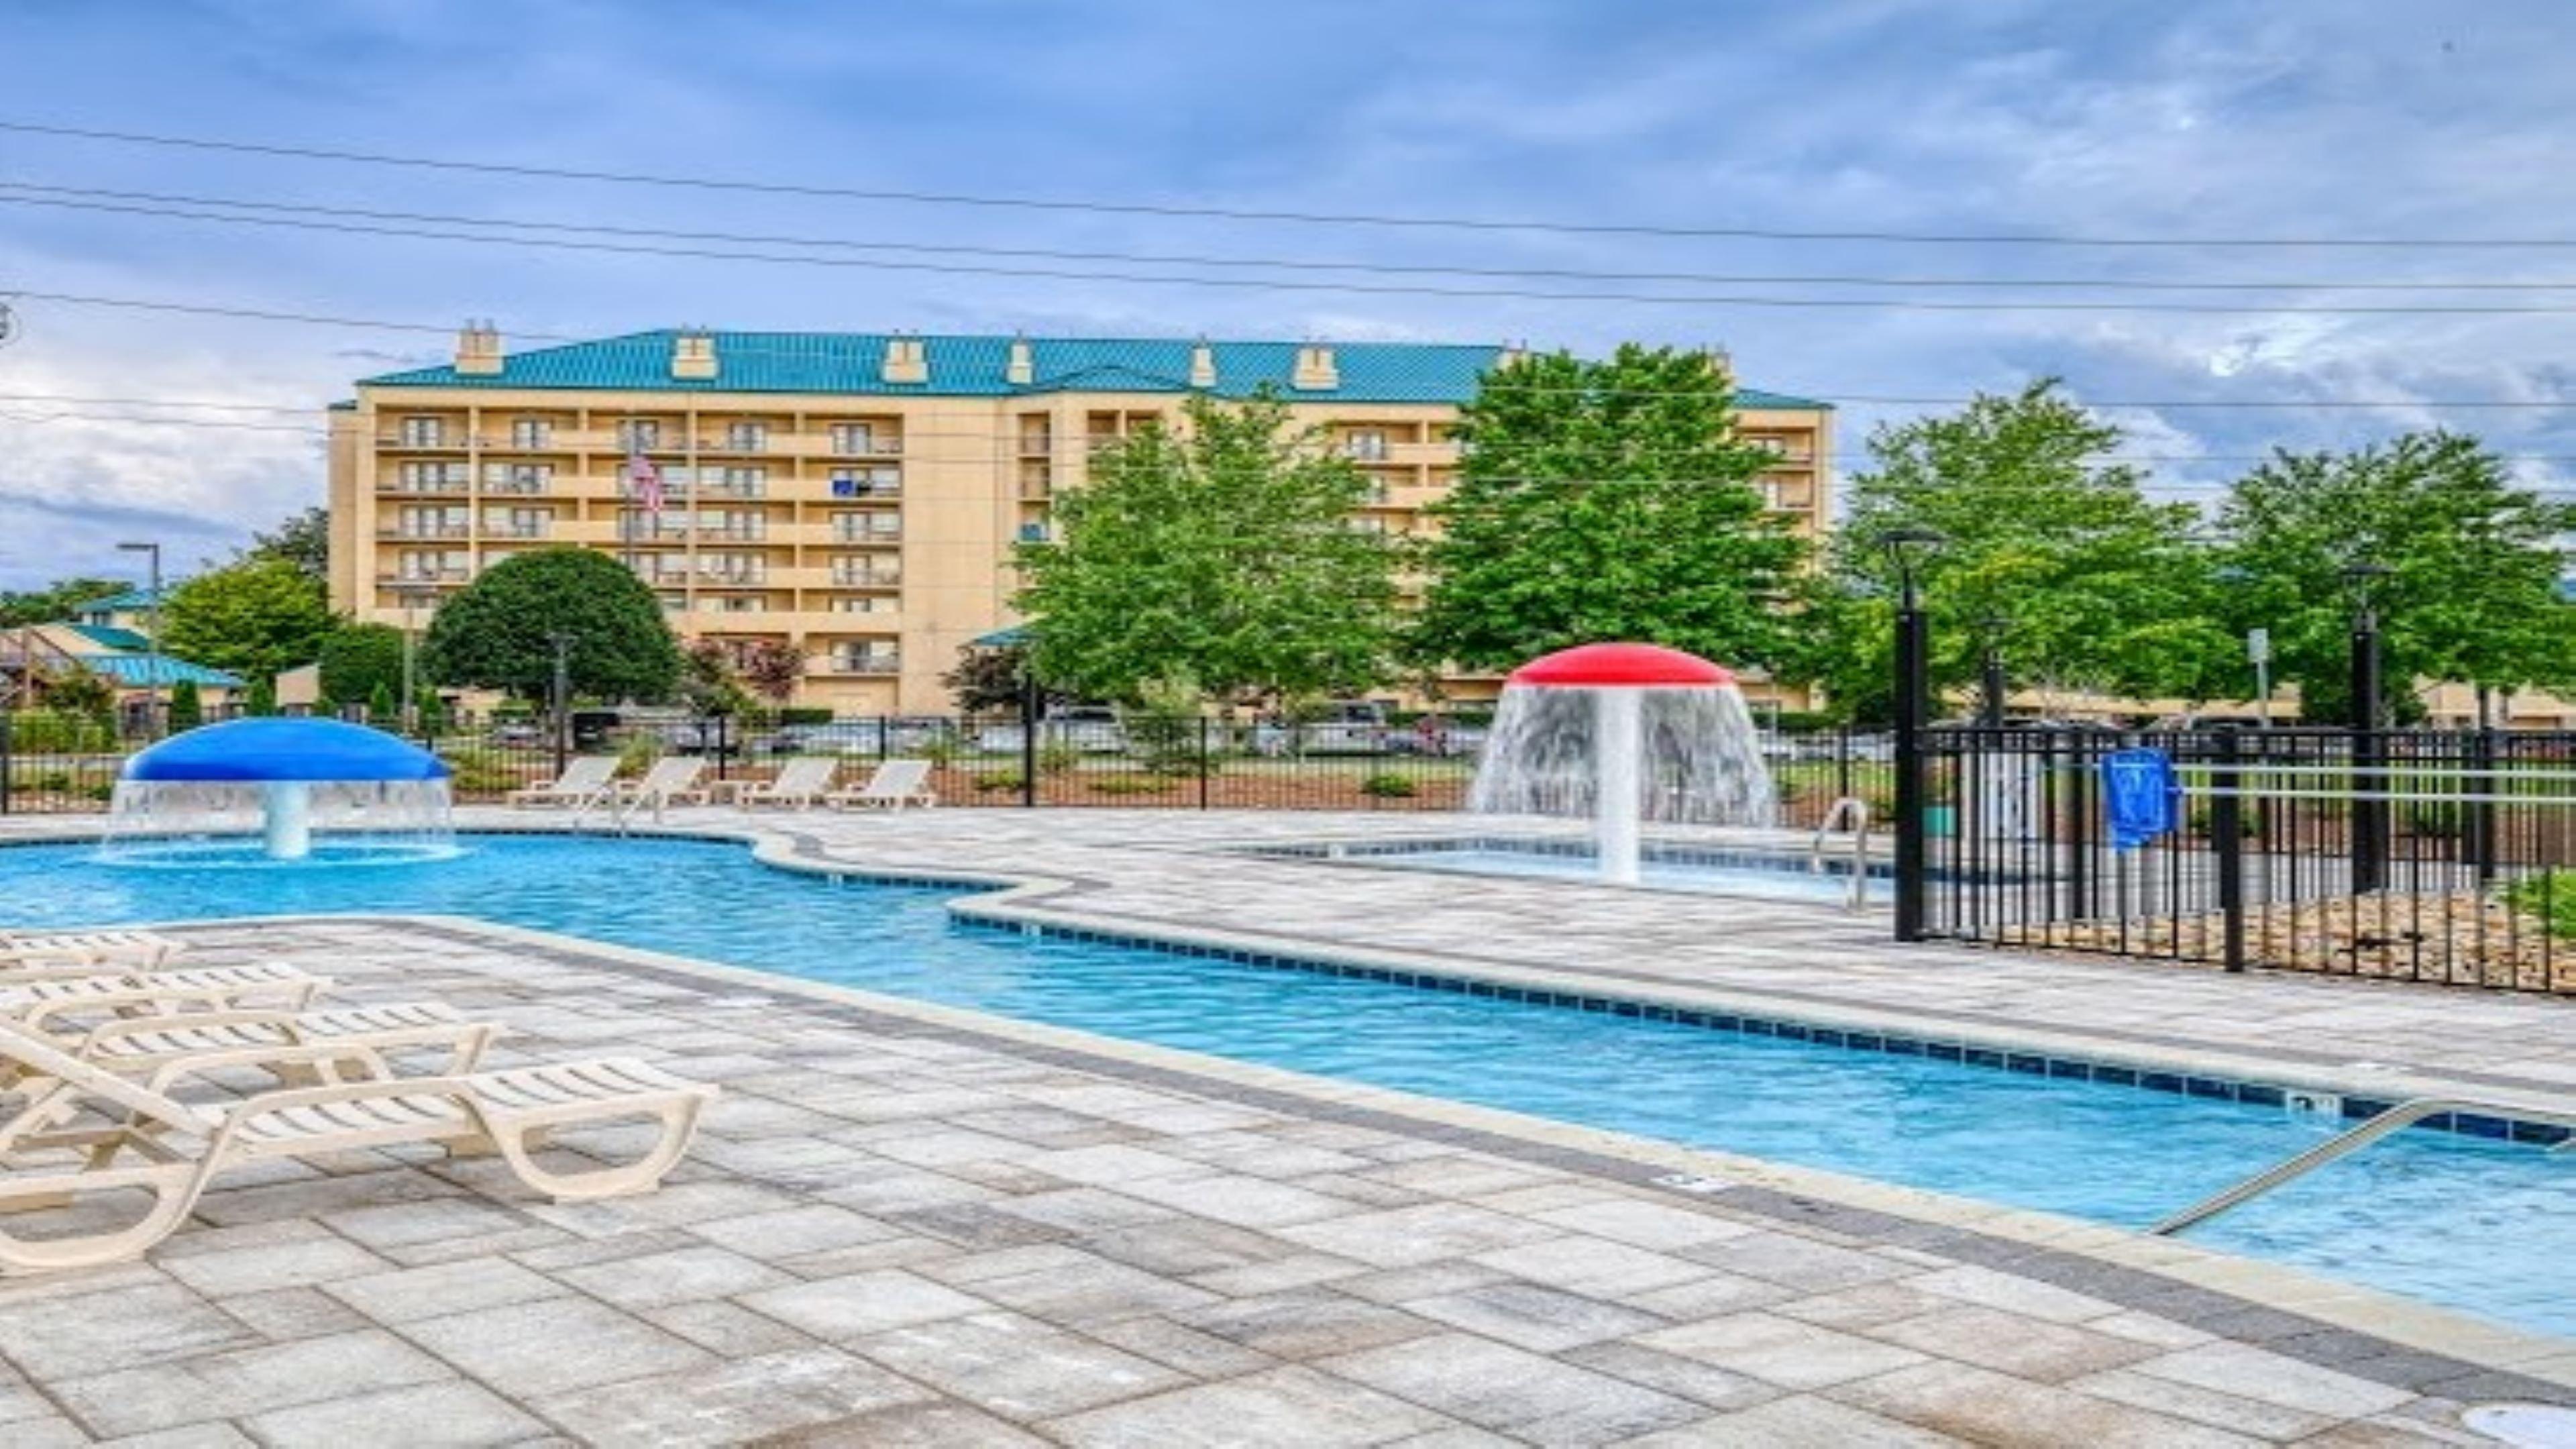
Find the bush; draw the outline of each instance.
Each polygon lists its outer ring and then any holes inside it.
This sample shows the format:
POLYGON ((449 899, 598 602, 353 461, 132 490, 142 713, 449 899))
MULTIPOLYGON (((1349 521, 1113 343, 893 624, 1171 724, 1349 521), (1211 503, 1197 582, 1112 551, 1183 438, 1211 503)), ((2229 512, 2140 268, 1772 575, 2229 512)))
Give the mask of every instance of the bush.
POLYGON ((976 791, 987 793, 1018 792, 1023 786, 1023 776, 1016 770, 981 772, 972 777, 971 784, 976 791))
MULTIPOLYGON (((2215 838, 2216 823, 2214 806, 2206 804, 2191 806, 2187 813, 2186 827, 2189 832, 2205 838, 2215 838)), ((2251 802, 2240 802, 2238 835, 2241 839, 2252 839, 2258 834, 2258 811, 2251 802)))
POLYGON ((451 768, 451 789, 457 795, 479 795, 500 794, 520 787, 524 782, 522 775, 501 752, 484 747, 462 746, 440 752, 451 768))
POLYGON ((776 722, 781 727, 789 726, 830 724, 835 720, 834 711, 826 707, 797 706, 782 708, 777 711, 776 722))
POLYGON ((1082 751, 1077 745, 1063 740, 1042 744, 1037 752, 1037 768, 1041 776, 1059 776, 1071 773, 1079 768, 1082 760, 1082 751))
POLYGON ((202 695, 194 680, 183 679, 175 685, 169 701, 168 714, 168 727, 173 734, 200 727, 204 722, 202 695))
POLYGON ((2463 837, 2466 826, 2466 811, 2462 805, 2452 802, 2414 802, 2407 806, 2404 818, 2407 833, 2420 838, 2449 840, 2463 837))
POLYGON ((965 751, 964 743, 955 735, 944 731, 929 738, 911 752, 914 757, 930 761, 935 767, 946 768, 954 765, 965 751))
POLYGON ((2539 872, 2508 884, 2501 891, 2502 898, 2513 908, 2539 918, 2551 935, 2564 939, 2576 939, 2576 870, 2554 869, 2539 872))
POLYGON ((1126 718, 1127 732, 1140 764, 1150 773, 1171 778, 1214 774, 1215 761, 1209 747, 1211 732, 1199 711, 1197 691, 1182 684, 1159 684, 1148 689, 1143 703, 1126 718))
POLYGON ((1391 771, 1378 771, 1370 774, 1361 781, 1359 788, 1363 795, 1378 798, 1413 798, 1417 793, 1417 785, 1410 776, 1391 771))
POLYGON ((118 747, 114 728, 93 716, 71 713, 29 712, 11 717, 7 747, 15 755, 104 752, 118 747))
POLYGON ((664 754, 664 742, 658 737, 648 734, 633 734, 622 741, 618 748, 619 774, 644 773, 664 754))

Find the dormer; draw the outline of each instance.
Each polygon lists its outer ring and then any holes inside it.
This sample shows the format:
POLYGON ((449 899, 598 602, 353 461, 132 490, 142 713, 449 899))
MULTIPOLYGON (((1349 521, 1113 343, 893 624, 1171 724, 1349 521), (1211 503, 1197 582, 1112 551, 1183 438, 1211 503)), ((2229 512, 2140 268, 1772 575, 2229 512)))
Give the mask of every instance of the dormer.
POLYGON ((1299 347, 1291 380, 1291 388, 1301 391, 1324 391, 1338 389, 1339 381, 1335 352, 1331 346, 1319 344, 1306 344, 1299 347))
POLYGON ((1014 337, 1010 345, 1006 367, 1006 381, 1013 386, 1028 386, 1034 383, 1034 364, 1033 349, 1026 337, 1014 337))
POLYGON ((719 368, 713 336, 707 333, 691 330, 675 334, 669 374, 676 381, 712 381, 718 376, 719 368))
POLYGON ((1191 356, 1188 378, 1189 386, 1195 389, 1212 389, 1217 385, 1218 375, 1212 346, 1202 338, 1194 347, 1191 356))
POLYGON ((485 320, 467 322, 459 332, 453 368, 460 376, 496 376, 504 371, 504 360, 500 336, 494 323, 485 320))
POLYGON ((929 380, 925 343, 921 339, 909 337, 888 338, 880 379, 887 384, 922 384, 929 380))

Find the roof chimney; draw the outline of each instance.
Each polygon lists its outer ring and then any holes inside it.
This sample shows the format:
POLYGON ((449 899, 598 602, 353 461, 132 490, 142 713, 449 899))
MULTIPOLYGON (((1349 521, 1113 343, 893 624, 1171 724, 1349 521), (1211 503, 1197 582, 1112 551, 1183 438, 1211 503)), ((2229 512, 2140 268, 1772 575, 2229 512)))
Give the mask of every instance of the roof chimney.
POLYGON ((454 369, 460 376, 493 376, 504 372, 504 362, 500 337, 494 322, 468 320, 460 330, 455 354, 454 369))
POLYGON ((1188 381, 1191 387, 1199 389, 1211 389, 1215 387, 1218 377, 1212 346, 1204 339, 1200 339, 1192 350, 1188 381))
POLYGON ((926 383, 929 377, 924 343, 919 338, 893 337, 888 340, 881 372, 882 381, 889 384, 913 384, 926 383))
POLYGON ((1306 344, 1299 347, 1290 387, 1302 391, 1336 390, 1340 386, 1334 349, 1328 345, 1306 344))
POLYGON ((670 370, 672 380, 691 381, 714 380, 718 375, 718 360, 712 335, 699 330, 685 330, 675 335, 670 370))
POLYGON ((1011 343, 1006 368, 1006 382, 1016 386, 1028 386, 1034 382, 1034 368, 1033 349, 1025 336, 1015 336, 1011 343))

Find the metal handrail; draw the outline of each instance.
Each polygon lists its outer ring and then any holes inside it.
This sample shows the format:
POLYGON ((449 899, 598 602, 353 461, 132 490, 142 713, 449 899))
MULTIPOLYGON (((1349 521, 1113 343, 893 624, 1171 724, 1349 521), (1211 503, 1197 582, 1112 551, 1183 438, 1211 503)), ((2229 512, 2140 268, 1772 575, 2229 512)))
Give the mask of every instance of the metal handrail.
POLYGON ((2230 1210, 2429 1117, 2454 1113, 2505 1116, 2576 1128, 2576 1113, 2564 1113, 2449 1098, 2420 1098, 2401 1103, 2257 1175, 2166 1218, 2147 1230, 2150 1235, 2171 1236, 2230 1210))
POLYGON ((1847 908, 1856 911, 1867 905, 1867 851, 1870 829, 1870 810, 1866 801, 1856 797, 1840 797, 1830 805, 1813 836, 1809 856, 1811 873, 1823 874, 1826 839, 1847 812, 1853 819, 1853 840, 1847 908))

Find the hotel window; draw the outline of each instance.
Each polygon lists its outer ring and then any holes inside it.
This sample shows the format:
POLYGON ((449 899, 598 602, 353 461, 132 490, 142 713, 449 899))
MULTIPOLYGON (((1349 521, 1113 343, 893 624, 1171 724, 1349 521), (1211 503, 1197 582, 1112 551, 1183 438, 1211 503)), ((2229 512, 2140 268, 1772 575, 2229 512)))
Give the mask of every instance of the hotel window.
POLYGON ((533 494, 543 492, 549 486, 554 469, 551 464, 509 463, 488 463, 483 466, 483 482, 486 492, 501 493, 533 494))
POLYGON ((755 584, 765 580, 765 561, 758 554, 714 552, 699 554, 697 561, 697 573, 700 578, 734 583, 755 584))
POLYGON ((830 473, 830 493, 836 498, 899 497, 901 490, 901 471, 897 468, 886 464, 872 467, 836 468, 830 473))
POLYGON ((552 423, 548 420, 536 418, 520 418, 511 423, 511 443, 514 448, 528 450, 544 449, 550 446, 552 423))
POLYGON ((398 576, 407 580, 462 579, 470 573, 470 555, 466 550, 411 550, 401 553, 398 562, 398 576))
POLYGON ((728 424, 725 435, 727 450, 741 452, 758 452, 766 450, 769 436, 769 424, 762 422, 743 421, 728 424))
POLYGON ((405 506, 398 512, 398 530, 401 537, 414 538, 466 537, 470 531, 471 515, 465 507, 405 506))
POLYGON ((1349 432, 1342 438, 1342 454, 1347 458, 1363 461, 1385 461, 1388 455, 1387 436, 1382 429, 1361 429, 1349 432))
POLYGON ((622 450, 649 450, 661 446, 661 426, 658 420, 638 419, 622 421, 617 428, 617 442, 622 450))
POLYGON ((766 517, 759 510, 737 509, 708 509, 699 511, 697 518, 702 537, 756 541, 765 537, 766 517))
POLYGON ((768 611, 768 603, 762 596, 718 596, 701 600, 701 610, 707 612, 730 613, 760 613, 768 611))
POLYGON ((532 539, 546 536, 554 516, 553 510, 546 508, 512 507, 499 508, 485 509, 484 532, 488 535, 532 539))
POLYGON ((895 611, 898 602, 892 597, 877 595, 837 598, 832 605, 832 612, 862 614, 895 611))
POLYGON ((830 434, 833 452, 846 456, 868 456, 879 452, 875 425, 864 423, 839 423, 831 425, 830 434))
POLYGON ((768 468, 759 465, 702 469, 709 491, 736 498, 755 499, 765 496, 768 468))
POLYGON ((401 419, 398 434, 401 444, 406 447, 437 447, 445 445, 445 421, 439 417, 415 416, 401 419))
POLYGON ((464 490, 471 476, 467 465, 461 462, 450 463, 430 462, 406 462, 399 465, 398 476, 403 487, 415 491, 464 490))

